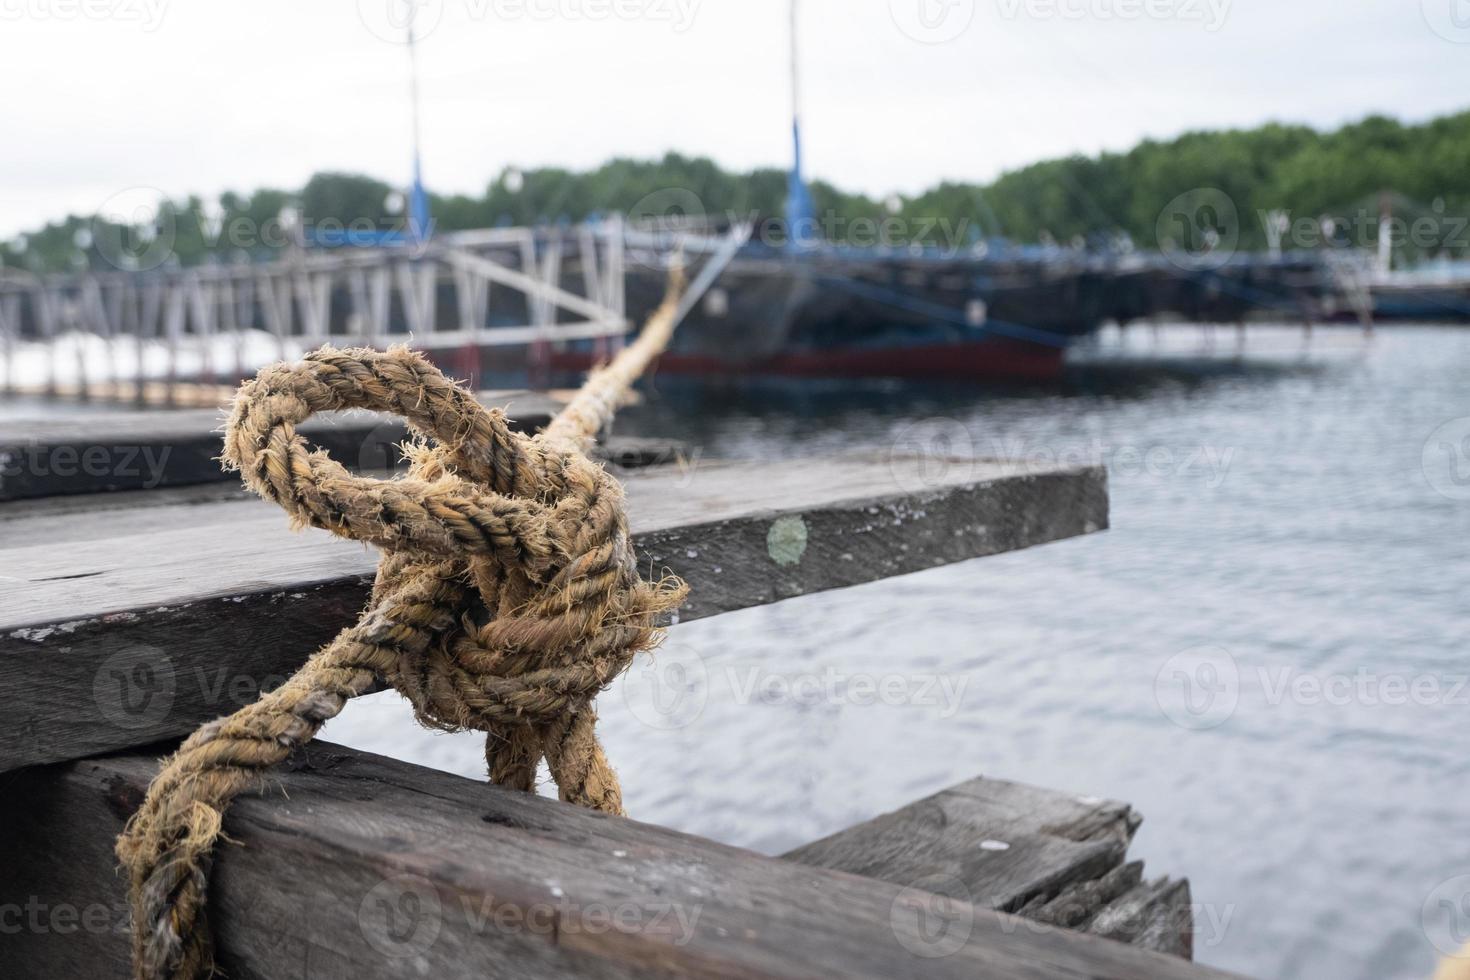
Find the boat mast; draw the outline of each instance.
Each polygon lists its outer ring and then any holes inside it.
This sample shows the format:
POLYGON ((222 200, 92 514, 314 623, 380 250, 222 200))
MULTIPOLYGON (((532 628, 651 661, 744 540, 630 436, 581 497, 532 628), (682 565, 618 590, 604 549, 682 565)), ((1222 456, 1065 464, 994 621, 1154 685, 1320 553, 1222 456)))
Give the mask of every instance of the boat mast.
POLYGON ((786 204, 787 235, 789 246, 810 244, 815 235, 811 199, 803 177, 800 112, 798 25, 798 0, 790 0, 790 82, 793 148, 793 162, 788 177, 788 194, 786 204))
POLYGON ((410 68, 410 88, 412 131, 412 182, 409 199, 409 220, 408 237, 412 243, 422 242, 427 236, 429 228, 429 201, 422 182, 420 151, 420 104, 417 61, 415 44, 414 19, 420 0, 408 0, 407 35, 407 46, 410 68))
POLYGON ((1379 208, 1380 214, 1378 228, 1376 271, 1381 278, 1387 279, 1392 271, 1393 244, 1392 229, 1393 206, 1392 197, 1388 190, 1382 190, 1379 196, 1379 208))

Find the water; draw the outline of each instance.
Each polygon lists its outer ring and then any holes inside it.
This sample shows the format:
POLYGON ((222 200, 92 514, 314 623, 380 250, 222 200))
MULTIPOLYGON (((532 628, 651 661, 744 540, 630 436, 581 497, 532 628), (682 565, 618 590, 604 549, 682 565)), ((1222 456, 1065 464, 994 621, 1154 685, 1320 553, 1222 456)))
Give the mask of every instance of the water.
MULTIPOLYGON (((1255 976, 1333 980, 1427 977, 1440 945, 1466 940, 1470 897, 1470 860, 1465 613, 1470 581, 1470 456, 1470 440, 1470 329, 1389 328, 1368 345, 1346 330, 1319 333, 1310 356, 1295 353, 1296 337, 1262 331, 1251 342, 1276 349, 1239 366, 1222 357, 1169 370, 1135 369, 1113 358, 1061 390, 1016 392, 892 389, 794 398, 752 391, 710 395, 663 389, 619 422, 622 431, 683 437, 705 455, 765 458, 918 445, 1034 458, 1101 458, 1111 469, 1112 530, 1088 537, 680 626, 654 661, 601 699, 601 728, 635 817, 775 854, 979 774, 1130 801, 1147 817, 1133 849, 1153 875, 1189 876, 1197 904, 1197 958, 1255 976), (855 683, 889 681, 889 696, 865 705, 855 683)), ((392 693, 365 700, 328 728, 327 738, 477 777, 483 775, 480 739, 419 731, 392 693)), ((1169 331, 1164 346, 1197 345, 1196 332, 1169 331)))

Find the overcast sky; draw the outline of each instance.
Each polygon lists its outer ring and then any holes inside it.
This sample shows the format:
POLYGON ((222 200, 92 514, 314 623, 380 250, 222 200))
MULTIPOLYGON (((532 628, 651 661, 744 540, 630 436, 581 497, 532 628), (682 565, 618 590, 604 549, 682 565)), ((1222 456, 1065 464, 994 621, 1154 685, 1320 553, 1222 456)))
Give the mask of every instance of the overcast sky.
MULTIPOLYGON (((1470 106, 1470 0, 801 0, 803 102, 809 173, 873 194, 918 190, 942 178, 986 180, 1007 168, 1058 154, 1126 148, 1142 137, 1279 120, 1330 126, 1376 111, 1418 120, 1470 106)), ((318 169, 360 170, 399 184, 409 177, 407 54, 387 14, 400 0, 0 0, 0 237, 73 212, 91 214, 114 195, 145 185, 173 195, 272 186, 297 187, 318 169)), ((786 0, 421 0, 424 175, 433 190, 476 192, 505 164, 590 167, 613 155, 656 156, 669 149, 710 156, 730 168, 786 164, 789 157, 786 0)))

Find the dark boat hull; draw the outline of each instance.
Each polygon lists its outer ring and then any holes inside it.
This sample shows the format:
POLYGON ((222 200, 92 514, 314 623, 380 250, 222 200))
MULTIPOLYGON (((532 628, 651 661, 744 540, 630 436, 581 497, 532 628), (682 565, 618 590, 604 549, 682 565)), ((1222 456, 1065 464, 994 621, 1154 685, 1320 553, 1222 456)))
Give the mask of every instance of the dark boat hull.
MULTIPOLYGON (((1057 377, 1070 342, 1095 330, 1103 320, 1106 284, 1101 277, 1049 263, 1020 263, 920 256, 785 255, 756 251, 733 260, 709 295, 682 322, 669 353, 660 360, 660 371, 707 376, 768 375, 802 377, 993 379, 1042 380, 1057 377)), ((627 292, 629 319, 638 324, 659 304, 667 274, 652 264, 629 270, 627 292)), ((585 344, 551 353, 553 368, 578 369, 596 358, 585 344)))
MULTIPOLYGON (((989 339, 967 342, 866 349, 840 348, 785 352, 759 359, 744 359, 737 363, 715 356, 670 352, 658 360, 657 371, 710 378, 753 376, 789 377, 884 378, 919 380, 1050 381, 1060 376, 1064 360, 1063 350, 1011 341, 989 339)), ((568 350, 550 353, 550 366, 557 371, 585 371, 601 359, 594 351, 568 350)))
POLYGON ((1375 318, 1386 320, 1401 320, 1470 323, 1470 284, 1452 283, 1448 284, 1402 285, 1375 285, 1370 288, 1375 318))
MULTIPOLYGON (((1109 320, 1124 323, 1139 317, 1172 313, 1207 322, 1235 321, 1257 312, 1308 311, 1318 303, 1324 280, 1316 262, 1238 260, 1218 269, 1190 270, 1155 257, 1126 261, 1104 255, 1016 250, 989 254, 854 250, 837 248, 792 253, 752 244, 741 251, 684 319, 660 365, 661 372, 709 377, 775 376, 802 377, 1045 381, 1060 375, 1068 348, 1109 320)), ((549 383, 550 372, 578 372, 606 359, 617 340, 607 338, 465 353, 459 373, 512 385, 517 365, 536 383, 549 383)), ((627 322, 639 327, 661 302, 668 282, 663 255, 630 250, 624 279, 627 322)), ((491 320, 522 324, 526 315, 510 293, 502 289, 491 298, 491 320)), ((576 289, 584 274, 574 256, 561 267, 568 289, 576 289)))

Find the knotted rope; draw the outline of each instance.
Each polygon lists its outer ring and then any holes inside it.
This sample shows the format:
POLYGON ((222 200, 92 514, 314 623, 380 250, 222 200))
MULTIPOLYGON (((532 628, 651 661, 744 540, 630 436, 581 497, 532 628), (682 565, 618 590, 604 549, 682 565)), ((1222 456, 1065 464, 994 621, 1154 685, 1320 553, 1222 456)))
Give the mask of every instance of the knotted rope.
POLYGON ((409 699, 420 722, 442 730, 484 730, 490 779, 500 785, 531 792, 543 756, 564 800, 613 814, 624 813, 618 781, 595 734, 591 701, 635 656, 662 638, 654 622, 681 602, 688 588, 674 577, 648 583, 638 576, 619 483, 583 453, 629 386, 668 343, 683 279, 676 270, 664 302, 635 342, 593 375, 544 432, 532 438, 509 431, 503 412, 485 408, 421 357, 401 347, 387 351, 320 349, 296 365, 274 365, 240 388, 227 423, 224 458, 252 490, 288 511, 295 527, 312 526, 383 549, 369 605, 359 620, 310 658, 284 685, 228 717, 203 725, 166 761, 116 846, 129 875, 135 973, 146 980, 197 980, 212 975, 215 966, 205 907, 208 877, 224 811, 233 797, 262 783, 264 774, 314 737, 321 725, 382 679, 409 699), (411 466, 406 476, 388 481, 353 475, 322 451, 312 451, 294 427, 317 412, 361 408, 400 414, 423 440, 406 446, 411 466))

